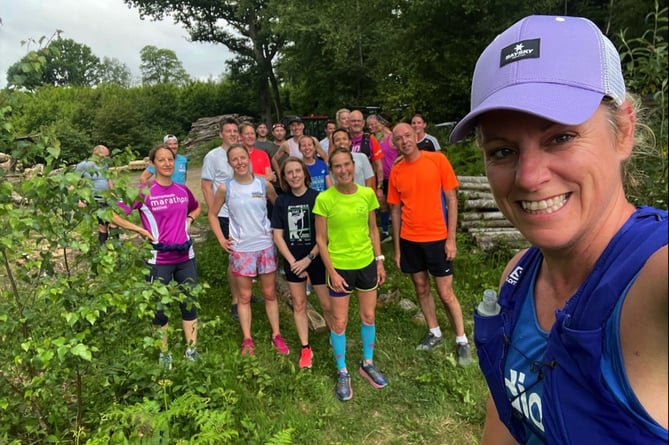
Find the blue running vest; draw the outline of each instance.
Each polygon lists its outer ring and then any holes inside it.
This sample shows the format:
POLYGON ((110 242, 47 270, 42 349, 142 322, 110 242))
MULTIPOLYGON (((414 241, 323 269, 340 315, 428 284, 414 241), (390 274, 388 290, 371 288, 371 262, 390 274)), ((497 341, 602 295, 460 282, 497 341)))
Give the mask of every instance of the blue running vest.
MULTIPOLYGON (((639 207, 609 243, 586 280, 561 310, 556 311, 556 320, 549 334, 546 351, 542 360, 544 384, 542 399, 543 424, 547 443, 560 445, 577 444, 593 445, 598 444, 667 444, 667 439, 655 435, 634 418, 613 398, 602 377, 601 364, 605 326, 616 304, 650 256, 668 242, 667 212, 649 207, 639 207)), ((541 264, 542 254, 533 246, 520 260, 501 288, 499 299, 501 314, 487 317, 474 313, 474 337, 479 358, 479 365, 485 377, 500 418, 517 441, 524 443, 527 439, 521 415, 513 410, 507 395, 503 373, 509 342, 524 299, 528 294, 534 270, 541 264)))

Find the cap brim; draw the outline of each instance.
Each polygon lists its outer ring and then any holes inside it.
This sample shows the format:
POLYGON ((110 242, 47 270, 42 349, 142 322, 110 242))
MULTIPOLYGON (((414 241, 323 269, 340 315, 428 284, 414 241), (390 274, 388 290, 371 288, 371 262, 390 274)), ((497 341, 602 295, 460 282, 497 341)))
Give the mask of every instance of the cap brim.
POLYGON ((537 116, 551 121, 569 125, 578 125, 589 119, 594 113, 604 97, 604 93, 571 86, 547 83, 523 83, 506 87, 492 94, 462 119, 454 128, 449 137, 450 143, 457 143, 466 137, 475 127, 478 119, 484 113, 494 110, 513 110, 537 116))

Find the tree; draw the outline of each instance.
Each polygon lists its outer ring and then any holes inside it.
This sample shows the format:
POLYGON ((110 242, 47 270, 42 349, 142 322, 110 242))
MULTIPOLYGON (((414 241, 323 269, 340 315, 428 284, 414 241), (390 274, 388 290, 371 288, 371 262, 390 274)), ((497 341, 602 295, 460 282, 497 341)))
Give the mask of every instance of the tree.
POLYGON ((100 83, 105 83, 114 84, 126 87, 130 86, 132 82, 132 76, 130 70, 127 65, 115 58, 104 57, 99 67, 98 77, 100 83))
POLYGON ((142 83, 146 85, 154 85, 164 83, 174 83, 178 85, 183 85, 189 80, 189 76, 174 51, 167 49, 160 49, 151 45, 146 45, 140 52, 141 63, 140 68, 142 75, 142 83))
POLYGON ((224 45, 231 51, 240 57, 253 61, 257 70, 257 88, 260 104, 261 116, 264 121, 271 121, 273 108, 277 118, 281 116, 281 104, 279 92, 279 83, 275 74, 273 64, 275 59, 286 44, 283 34, 272 32, 272 25, 276 20, 272 0, 190 0, 186 1, 176 0, 123 0, 127 5, 139 8, 140 17, 149 16, 157 20, 171 15, 177 23, 182 23, 194 41, 219 43, 224 45), (232 30, 227 29, 221 22, 225 22, 232 30))
POLYGON ((60 38, 60 31, 56 31, 56 38, 49 39, 47 46, 30 52, 8 69, 8 77, 9 85, 13 87, 21 87, 31 90, 41 85, 68 86, 96 86, 99 82, 100 59, 92 53, 90 47, 72 40, 60 38))

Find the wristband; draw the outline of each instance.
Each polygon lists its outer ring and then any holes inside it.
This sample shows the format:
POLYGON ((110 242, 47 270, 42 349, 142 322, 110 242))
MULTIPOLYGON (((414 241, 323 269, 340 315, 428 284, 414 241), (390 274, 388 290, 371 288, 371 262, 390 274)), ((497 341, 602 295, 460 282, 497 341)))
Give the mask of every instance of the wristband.
POLYGON ((375 260, 378 261, 383 261, 385 260, 385 256, 383 255, 379 255, 375 257, 375 260))
POLYGON ((310 252, 307 256, 307 258, 311 261, 313 261, 315 259, 316 255, 310 252))
POLYGON ((187 215, 187 218, 190 218, 191 222, 194 222, 194 218, 190 215, 187 215))

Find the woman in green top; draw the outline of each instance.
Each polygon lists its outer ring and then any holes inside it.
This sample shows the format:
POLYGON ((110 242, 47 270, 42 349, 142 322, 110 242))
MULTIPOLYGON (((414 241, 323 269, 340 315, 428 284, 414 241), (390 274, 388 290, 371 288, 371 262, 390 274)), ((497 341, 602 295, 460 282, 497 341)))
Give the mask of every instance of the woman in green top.
POLYGON ((382 389, 389 383, 373 364, 373 357, 375 337, 375 310, 378 285, 383 283, 386 277, 376 221, 375 211, 379 206, 374 190, 354 183, 354 163, 351 151, 338 147, 330 152, 329 167, 336 180, 336 185, 322 192, 317 196, 314 209, 318 249, 326 268, 333 320, 330 337, 338 370, 336 396, 343 401, 353 398, 350 379, 345 360, 346 344, 346 330, 350 295, 355 289, 359 299, 363 359, 360 363, 359 373, 376 388, 382 389))

